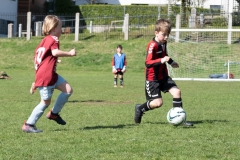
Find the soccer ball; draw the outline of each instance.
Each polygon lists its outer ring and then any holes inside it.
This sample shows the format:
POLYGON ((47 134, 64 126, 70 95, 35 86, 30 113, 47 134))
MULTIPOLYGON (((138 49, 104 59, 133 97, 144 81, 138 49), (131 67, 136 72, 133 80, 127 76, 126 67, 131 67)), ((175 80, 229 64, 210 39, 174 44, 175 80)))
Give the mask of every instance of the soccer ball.
POLYGON ((174 107, 170 109, 167 114, 167 119, 169 123, 175 126, 177 126, 183 123, 184 121, 185 123, 186 117, 186 112, 182 109, 184 108, 178 107, 174 107))

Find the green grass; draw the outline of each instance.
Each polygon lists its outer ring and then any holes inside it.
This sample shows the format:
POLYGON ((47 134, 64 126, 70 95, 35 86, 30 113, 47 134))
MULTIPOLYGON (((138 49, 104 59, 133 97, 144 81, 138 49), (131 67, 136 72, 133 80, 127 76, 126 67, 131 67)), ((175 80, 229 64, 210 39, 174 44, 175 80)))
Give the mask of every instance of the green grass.
MULTIPOLYGON (((62 58, 62 63, 58 65, 58 73, 64 77, 73 87, 74 92, 60 114, 67 122, 67 126, 60 126, 44 117, 47 110, 36 126, 44 132, 37 134, 28 134, 21 131, 23 121, 27 119, 34 107, 39 103, 40 99, 38 91, 33 95, 29 95, 29 88, 34 78, 34 71, 32 63, 33 52, 40 39, 28 41, 3 39, 0 43, 0 62, 1 70, 5 70, 12 78, 12 80, 0 80, 0 115, 1 119, 0 124, 0 159, 32 159, 36 160, 51 159, 57 160, 62 159, 74 159, 129 160, 147 160, 151 159, 158 160, 198 160, 221 159, 228 160, 239 159, 239 152, 240 142, 239 138, 240 120, 238 113, 240 112, 240 105, 238 93, 240 86, 239 82, 208 82, 176 81, 182 92, 183 104, 189 121, 195 123, 195 128, 174 127, 167 123, 166 116, 167 112, 172 106, 172 97, 168 94, 163 94, 164 105, 160 108, 146 113, 143 117, 142 124, 138 125, 133 124, 134 108, 135 103, 145 103, 143 70, 144 64, 144 51, 146 43, 140 40, 130 41, 105 41, 101 42, 87 41, 75 42, 63 40, 60 47, 66 51, 76 46, 79 56, 70 58, 62 58), (123 89, 113 87, 113 76, 111 72, 111 58, 117 44, 122 44, 127 53, 129 66, 128 70, 124 76, 125 85, 123 89), (87 59, 86 54, 94 53, 97 59, 87 59), (98 59, 101 63, 95 64, 98 59), (80 61, 81 65, 74 64, 80 61), (103 58, 97 54, 103 55, 103 58)), ((54 103, 59 93, 56 89, 51 103, 54 103)))
MULTIPOLYGON (((146 46, 150 39, 141 38, 133 39, 127 41, 115 40, 103 40, 100 35, 88 40, 81 40, 77 42, 73 41, 73 35, 63 35, 61 38, 61 49, 65 50, 69 50, 76 47, 77 52, 77 56, 73 58, 62 58, 62 64, 58 66, 58 70, 68 70, 75 69, 85 71, 104 71, 108 72, 111 67, 111 58, 116 51, 116 47, 119 43, 123 45, 123 52, 127 54, 128 71, 141 72, 143 71, 146 52, 146 46)), ((229 60, 240 63, 239 53, 240 51, 238 42, 230 45, 223 41, 205 42, 200 42, 198 43, 191 41, 176 43, 173 39, 169 39, 168 48, 168 53, 175 61, 179 63, 180 68, 174 69, 171 75, 176 78, 208 78, 210 74, 220 74, 228 72, 228 67, 223 65, 229 60)), ((24 39, 2 39, 0 42, 0 54, 1 58, 0 65, 2 70, 11 69, 25 69, 23 70, 33 69, 33 54, 36 47, 41 39, 41 37, 34 37, 29 42, 24 39)), ((234 74, 235 78, 240 79, 240 72, 239 65, 231 64, 230 67, 230 72, 234 74)))

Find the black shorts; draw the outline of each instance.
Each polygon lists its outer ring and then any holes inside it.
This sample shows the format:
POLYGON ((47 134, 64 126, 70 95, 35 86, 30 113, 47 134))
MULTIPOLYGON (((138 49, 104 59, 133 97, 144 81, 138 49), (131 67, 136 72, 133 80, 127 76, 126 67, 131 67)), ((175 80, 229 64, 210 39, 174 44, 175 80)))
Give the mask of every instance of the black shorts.
POLYGON ((117 69, 117 73, 116 71, 115 75, 123 75, 123 71, 122 73, 121 69, 117 69))
POLYGON ((123 75, 123 72, 119 71, 116 73, 115 74, 119 75, 123 75))
POLYGON ((146 81, 145 84, 145 92, 146 98, 147 100, 160 98, 162 97, 161 92, 167 93, 165 92, 167 92, 173 87, 177 87, 176 83, 173 81, 171 77, 168 77, 162 80, 156 81, 146 81))

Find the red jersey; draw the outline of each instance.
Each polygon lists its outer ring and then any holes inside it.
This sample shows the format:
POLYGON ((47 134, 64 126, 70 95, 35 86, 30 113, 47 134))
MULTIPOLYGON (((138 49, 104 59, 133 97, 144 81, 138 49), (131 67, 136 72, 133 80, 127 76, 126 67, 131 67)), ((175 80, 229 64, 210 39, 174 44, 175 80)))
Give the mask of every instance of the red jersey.
POLYGON ((36 72, 35 81, 35 85, 36 87, 43 86, 50 86, 54 85, 57 81, 58 79, 58 75, 56 72, 56 64, 58 59, 59 58, 52 55, 52 50, 57 49, 59 49, 59 44, 58 37, 57 37, 49 35, 45 37, 37 47, 35 51, 34 62, 36 72))
MULTIPOLYGON (((166 47, 167 45, 167 43, 161 44, 159 43, 153 38, 149 43, 147 47, 147 51, 145 64, 146 66, 145 70, 146 76, 146 80, 150 81, 161 80, 167 77, 168 77, 168 72, 167 67, 165 63, 163 65, 161 62, 161 58, 163 58, 166 56, 168 56, 166 47)), ((174 61, 171 59, 167 62, 170 64, 174 61)))

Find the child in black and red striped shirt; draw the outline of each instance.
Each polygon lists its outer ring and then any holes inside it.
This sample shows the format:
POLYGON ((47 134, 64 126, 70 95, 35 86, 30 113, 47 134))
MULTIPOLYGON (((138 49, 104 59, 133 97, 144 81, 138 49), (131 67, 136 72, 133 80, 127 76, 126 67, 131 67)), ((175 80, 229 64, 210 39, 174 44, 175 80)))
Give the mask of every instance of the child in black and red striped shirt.
MULTIPOLYGON (((142 116, 144 112, 158 108, 162 106, 163 102, 161 92, 165 93, 168 92, 173 96, 173 107, 182 107, 181 91, 180 90, 170 76, 169 76, 166 62, 174 68, 178 68, 179 67, 178 63, 171 59, 167 53, 167 42, 169 35, 171 31, 171 24, 169 20, 164 19, 160 19, 156 22, 155 31, 155 36, 148 44, 146 52, 147 52, 145 64, 146 65, 145 72, 146 76, 145 91, 147 102, 140 104, 135 105, 135 115, 134 120, 137 124, 141 123, 142 116)), ((193 124, 189 122, 184 122, 184 126, 193 126, 193 124)))

